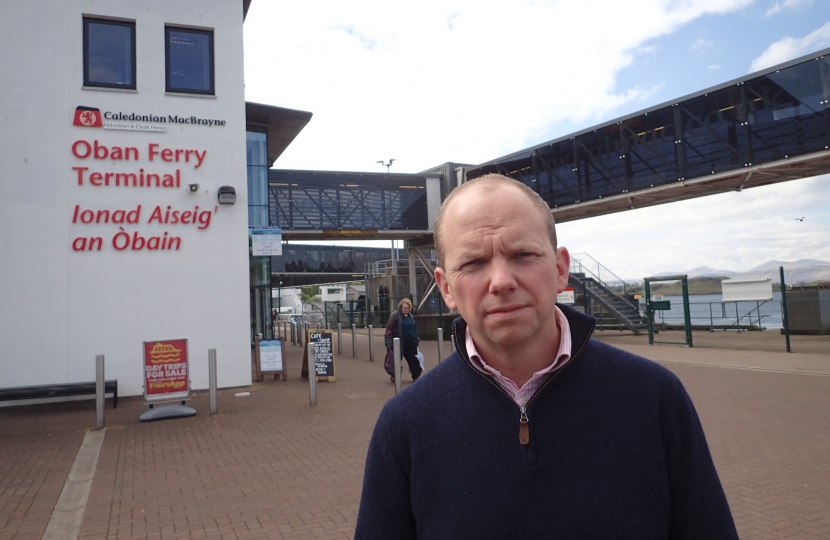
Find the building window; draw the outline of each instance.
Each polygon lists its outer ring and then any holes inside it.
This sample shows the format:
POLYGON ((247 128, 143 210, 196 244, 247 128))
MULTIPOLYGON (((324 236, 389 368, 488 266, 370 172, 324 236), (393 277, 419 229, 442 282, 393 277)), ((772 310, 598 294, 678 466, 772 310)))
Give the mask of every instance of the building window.
POLYGON ((213 32, 208 30, 201 30, 165 27, 166 82, 166 92, 205 94, 214 95, 214 87, 213 32))
POLYGON ((104 19, 83 18, 84 48, 83 65, 84 75, 84 86, 113 88, 136 89, 136 39, 134 22, 117 21, 104 19))
POLYGON ((247 178, 249 226, 269 226, 268 172, 267 149, 267 134, 264 132, 252 131, 250 127, 246 134, 247 144, 247 178))

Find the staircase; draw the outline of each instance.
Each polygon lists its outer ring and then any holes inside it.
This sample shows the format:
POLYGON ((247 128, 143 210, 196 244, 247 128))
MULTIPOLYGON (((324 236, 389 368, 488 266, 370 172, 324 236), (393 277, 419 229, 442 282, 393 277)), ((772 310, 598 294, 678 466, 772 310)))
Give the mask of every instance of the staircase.
POLYGON ((576 295, 583 295, 582 304, 586 309, 586 313, 590 314, 597 319, 597 326, 601 329, 628 329, 638 336, 647 326, 647 319, 640 314, 638 305, 628 299, 626 295, 626 283, 586 253, 571 254, 571 263, 569 281, 569 285, 573 287, 576 295))

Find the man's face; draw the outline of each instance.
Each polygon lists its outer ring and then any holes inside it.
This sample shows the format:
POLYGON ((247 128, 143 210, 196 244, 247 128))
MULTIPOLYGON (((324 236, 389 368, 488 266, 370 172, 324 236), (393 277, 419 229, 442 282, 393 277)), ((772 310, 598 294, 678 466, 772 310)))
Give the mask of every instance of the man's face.
POLYGON ((448 306, 459 311, 467 322, 477 347, 492 350, 509 350, 512 346, 532 340, 551 339, 557 335, 554 310, 557 294, 565 289, 568 279, 569 255, 564 247, 554 252, 543 216, 526 195, 515 187, 499 186, 489 192, 477 187, 452 202, 443 220, 442 239, 444 258, 436 272, 436 279, 448 306))

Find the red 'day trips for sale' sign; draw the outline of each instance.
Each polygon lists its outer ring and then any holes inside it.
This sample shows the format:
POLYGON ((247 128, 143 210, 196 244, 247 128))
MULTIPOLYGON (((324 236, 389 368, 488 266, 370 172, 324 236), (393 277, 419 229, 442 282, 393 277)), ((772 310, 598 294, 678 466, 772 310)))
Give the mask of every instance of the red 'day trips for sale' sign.
POLYGON ((187 339, 179 339, 152 341, 144 341, 144 364, 145 400, 176 399, 189 396, 188 360, 187 339))

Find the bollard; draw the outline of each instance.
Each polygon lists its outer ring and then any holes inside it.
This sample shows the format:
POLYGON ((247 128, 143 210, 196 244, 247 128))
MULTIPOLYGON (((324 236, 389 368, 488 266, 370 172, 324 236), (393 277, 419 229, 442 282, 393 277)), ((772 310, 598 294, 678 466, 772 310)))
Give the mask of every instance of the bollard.
POLYGON ((210 415, 216 415, 218 411, 217 400, 217 368, 216 349, 208 349, 209 377, 209 403, 210 415))
POLYGON ((294 323, 292 322, 288 323, 291 325, 289 326, 290 332, 290 338, 291 344, 294 344, 295 343, 294 334, 294 323))
POLYGON ((338 355, 342 355, 342 344, 341 335, 342 327, 342 323, 338 323, 337 326, 337 347, 338 355))
POLYGON ((105 370, 104 355, 96 355, 96 429, 103 429, 105 426, 105 370))
POLYGON ((440 363, 443 358, 443 347, 444 343, 443 334, 443 328, 438 327, 437 331, 438 355, 438 363, 440 363))
POLYGON ((395 393, 396 395, 401 392, 401 375, 402 377, 401 368, 401 345, 400 338, 393 338, 394 366, 393 370, 395 374, 395 393))
POLYGON ((316 358, 315 343, 308 343, 307 347, 309 386, 309 402, 311 406, 316 406, 317 402, 316 381, 316 358))
POLYGON ((451 334, 450 339, 450 344, 451 354, 453 354, 454 353, 456 349, 455 346, 455 342, 451 334))
POLYGON ((356 325, 352 323, 351 327, 352 341, 352 354, 353 358, 356 358, 356 325))
POLYGON ((297 345, 301 347, 305 345, 304 341, 305 337, 303 330, 304 326, 304 323, 298 323, 298 341, 297 345))
POLYGON ((373 326, 369 324, 368 328, 369 346, 369 360, 370 362, 374 361, 374 357, 373 336, 373 326))

